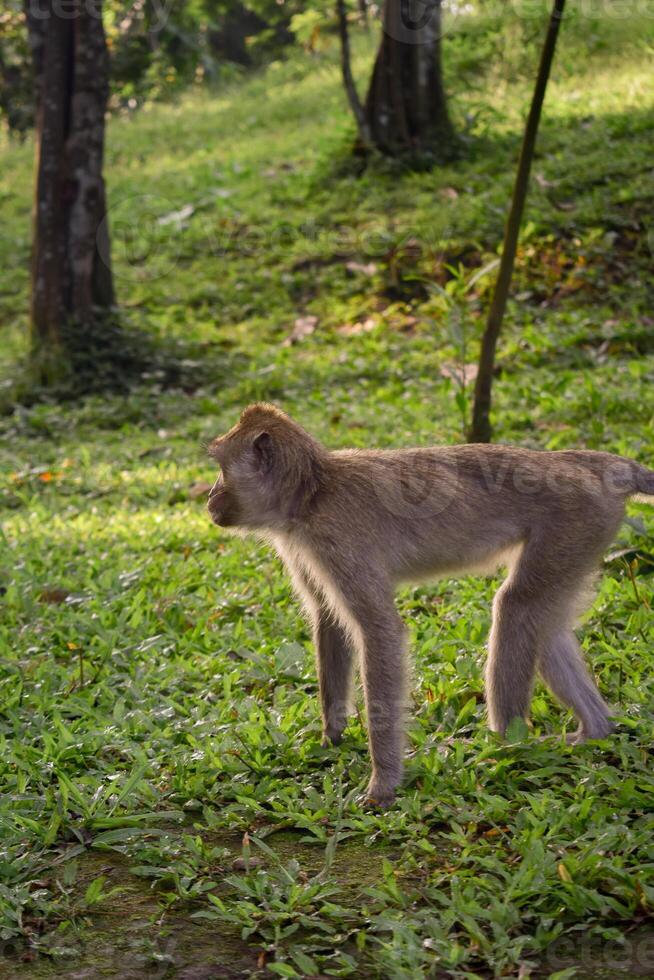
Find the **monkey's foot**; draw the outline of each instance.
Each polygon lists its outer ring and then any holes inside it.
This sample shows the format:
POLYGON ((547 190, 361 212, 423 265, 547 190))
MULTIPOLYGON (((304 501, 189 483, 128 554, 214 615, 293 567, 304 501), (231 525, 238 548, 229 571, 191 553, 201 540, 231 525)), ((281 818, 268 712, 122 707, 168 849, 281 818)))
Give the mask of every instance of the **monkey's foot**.
POLYGON ((395 793, 381 797, 373 796, 369 793, 366 793, 360 800, 361 805, 371 809, 383 811, 390 808, 394 803, 396 798, 395 793))
POLYGON ((342 742, 344 729, 337 730, 333 729, 329 729, 324 732, 321 744, 323 748, 327 748, 338 745, 342 742))
POLYGON ((600 723, 596 724, 591 728, 586 728, 582 726, 575 732, 566 735, 566 741, 571 745, 578 745, 588 741, 600 740, 609 737, 615 730, 615 725, 607 720, 600 723))
POLYGON ((396 794, 396 790, 400 783, 400 778, 396 777, 391 780, 386 781, 373 777, 367 789, 364 800, 367 805, 381 809, 385 809, 391 806, 395 800, 396 794))

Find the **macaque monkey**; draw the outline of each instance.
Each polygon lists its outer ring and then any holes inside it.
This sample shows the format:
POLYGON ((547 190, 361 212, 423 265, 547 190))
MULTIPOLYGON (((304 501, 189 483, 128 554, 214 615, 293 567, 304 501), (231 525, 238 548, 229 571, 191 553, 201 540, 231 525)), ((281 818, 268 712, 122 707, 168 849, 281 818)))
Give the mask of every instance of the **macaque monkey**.
POLYGON ((209 494, 208 512, 218 526, 255 534, 274 545, 287 567, 313 624, 325 745, 339 742, 348 719, 354 659, 358 657, 362 676, 372 768, 367 797, 382 806, 391 803, 402 777, 404 722, 408 698, 405 630, 394 605, 394 591, 399 582, 507 567, 509 574, 494 598, 486 678, 488 714, 491 730, 504 734, 512 719, 527 717, 536 672, 580 723, 574 740, 603 738, 611 732, 610 712, 585 665, 573 628, 603 554, 621 523, 627 498, 642 495, 654 504, 654 473, 633 461, 599 451, 541 451, 487 444, 396 450, 328 450, 287 415, 272 405, 256 404, 245 409, 237 425, 210 444, 209 453, 223 471, 209 494))

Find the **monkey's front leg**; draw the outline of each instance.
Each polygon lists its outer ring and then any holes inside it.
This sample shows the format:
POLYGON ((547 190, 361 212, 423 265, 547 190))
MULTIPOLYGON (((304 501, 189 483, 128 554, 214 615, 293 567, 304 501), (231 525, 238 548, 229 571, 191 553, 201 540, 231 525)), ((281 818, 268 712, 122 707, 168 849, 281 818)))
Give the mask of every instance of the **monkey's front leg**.
POLYGON ((323 744, 338 743, 346 726, 350 707, 353 664, 353 651, 344 627, 335 619, 327 605, 320 589, 307 573, 306 569, 289 555, 282 552, 287 566, 313 628, 313 635, 316 657, 323 728, 323 744))
POLYGON ((339 743, 346 726, 351 704, 351 682, 353 667, 352 649, 348 638, 342 626, 335 622, 327 610, 319 609, 314 626, 314 642, 315 642, 323 727, 323 745, 339 743))
POLYGON ((383 806, 390 804, 401 781, 403 769, 404 733, 407 697, 406 690, 406 641, 404 627, 391 602, 389 608, 370 610, 360 621, 362 636, 362 673, 367 716, 369 745, 372 762, 372 775, 367 791, 368 800, 383 806))

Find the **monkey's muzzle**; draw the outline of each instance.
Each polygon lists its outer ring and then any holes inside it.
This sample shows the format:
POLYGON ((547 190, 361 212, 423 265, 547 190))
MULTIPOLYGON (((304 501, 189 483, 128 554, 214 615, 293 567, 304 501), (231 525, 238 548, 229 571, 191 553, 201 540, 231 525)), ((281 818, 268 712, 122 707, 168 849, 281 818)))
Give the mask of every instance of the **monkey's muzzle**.
POLYGON ((222 481, 217 481, 212 488, 209 494, 207 505, 208 511, 211 519, 217 526, 226 526, 233 523, 231 512, 233 508, 231 504, 229 495, 222 481))

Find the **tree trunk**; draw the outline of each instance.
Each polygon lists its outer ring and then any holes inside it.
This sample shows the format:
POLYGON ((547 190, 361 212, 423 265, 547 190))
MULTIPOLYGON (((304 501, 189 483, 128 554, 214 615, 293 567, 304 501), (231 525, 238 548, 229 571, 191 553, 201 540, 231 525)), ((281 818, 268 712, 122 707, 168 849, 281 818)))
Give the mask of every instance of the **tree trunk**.
POLYGON ((365 105, 365 115, 373 142, 381 151, 390 155, 421 152, 446 153, 451 148, 452 132, 447 111, 441 64, 441 0, 384 0, 382 40, 377 55, 365 105))
POLYGON ((53 364, 65 357, 65 326, 72 320, 83 326, 92 323, 97 308, 109 308, 114 302, 103 175, 104 120, 108 89, 108 58, 102 21, 102 0, 75 0, 66 7, 65 17, 57 0, 42 0, 34 25, 34 2, 28 23, 38 89, 37 120, 36 185, 33 222, 31 317, 32 350, 43 368, 44 381, 53 364))
POLYGON ((506 307, 514 265, 523 210, 527 192, 531 165, 534 153, 540 118, 560 25, 566 0, 554 0, 547 33, 541 55, 535 86, 520 153, 510 209, 505 229, 503 247, 498 274, 482 340, 475 388, 472 423, 468 435, 468 442, 490 442, 492 434, 490 418, 493 374, 496 348, 506 307))
POLYGON ((46 34, 47 29, 49 0, 24 0, 24 10, 27 27, 28 44, 30 49, 32 62, 34 85, 34 104, 38 107, 42 85, 46 34))
POLYGON ((252 63, 252 56, 246 42, 247 38, 259 34, 268 27, 266 21, 238 0, 229 4, 226 12, 217 18, 220 27, 211 27, 207 32, 207 38, 210 50, 213 57, 249 67, 252 63))

